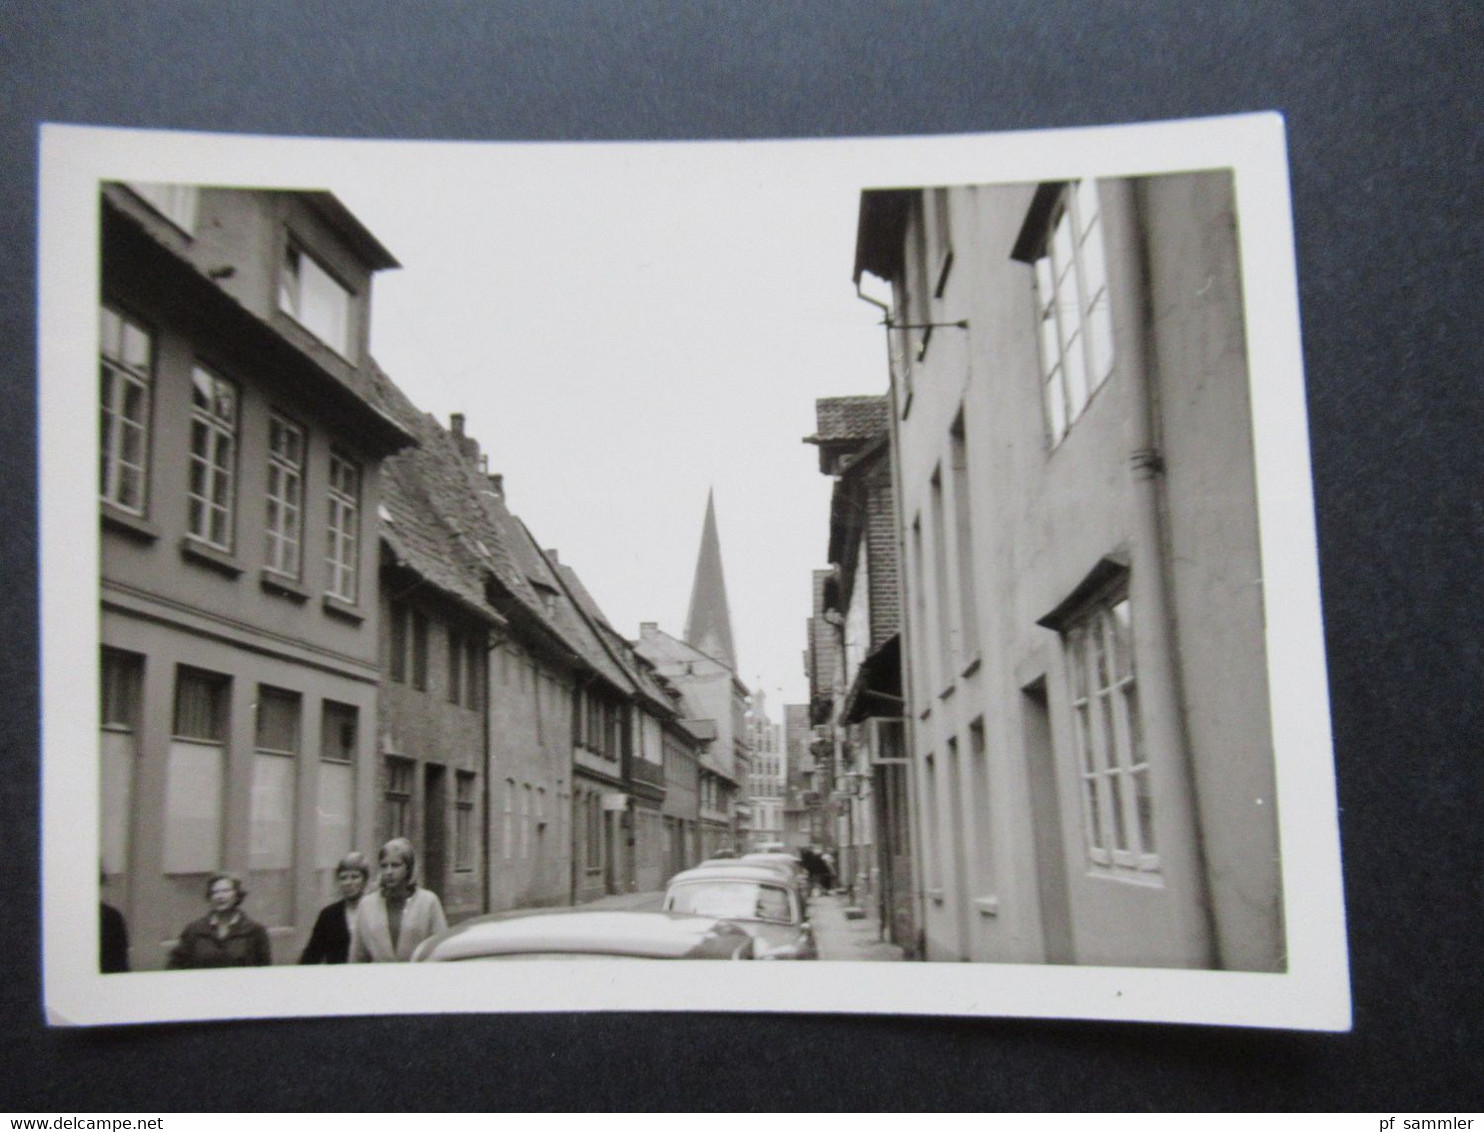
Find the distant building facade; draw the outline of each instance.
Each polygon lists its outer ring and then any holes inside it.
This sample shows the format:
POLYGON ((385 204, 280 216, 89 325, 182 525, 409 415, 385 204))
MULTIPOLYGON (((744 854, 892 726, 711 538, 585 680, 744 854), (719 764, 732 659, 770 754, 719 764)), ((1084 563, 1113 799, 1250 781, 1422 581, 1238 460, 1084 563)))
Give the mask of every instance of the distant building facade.
POLYGON ((754 692, 747 710, 746 723, 751 762, 748 783, 751 811, 751 826, 749 844, 755 847, 785 843, 785 811, 787 796, 787 756, 782 740, 782 727, 768 718, 765 693, 760 690, 754 692))
POLYGON ((838 669, 830 699, 829 720, 844 774, 837 777, 835 791, 846 810, 841 865, 858 898, 872 899, 893 941, 912 956, 920 951, 913 872, 910 763, 906 747, 900 640, 900 554, 890 449, 890 401, 885 395, 825 398, 816 403, 816 433, 806 440, 818 446, 820 471, 834 477, 828 550, 831 569, 823 587, 824 620, 836 630, 838 669))
POLYGON ((100 362, 101 640, 101 791, 103 895, 128 917, 134 969, 161 968, 179 929, 204 913, 206 877, 221 868, 243 875, 251 916, 267 925, 276 962, 296 957, 321 904, 332 895, 334 862, 349 849, 370 849, 377 835, 375 794, 380 622, 376 526, 382 461, 414 440, 378 403, 367 354, 372 276, 396 261, 331 194, 112 184, 102 188, 100 362))
POLYGON ((891 427, 905 552, 906 692, 920 834, 921 920, 928 958, 1281 971, 1284 954, 1247 366, 1232 176, 1218 172, 1147 178, 863 193, 855 269, 891 281, 891 427))

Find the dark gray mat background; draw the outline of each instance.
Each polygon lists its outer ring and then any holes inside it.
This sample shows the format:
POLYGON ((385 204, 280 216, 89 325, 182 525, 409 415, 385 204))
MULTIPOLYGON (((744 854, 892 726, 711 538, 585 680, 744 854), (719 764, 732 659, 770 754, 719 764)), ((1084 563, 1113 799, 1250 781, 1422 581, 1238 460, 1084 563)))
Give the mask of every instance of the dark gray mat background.
POLYGON ((0 185, 0 356, 3 565, 0 816, 10 855, 2 876, 0 1107, 41 1112, 282 1109, 686 1108, 1277 1109, 1444 1110, 1481 1107, 1480 845, 1481 625, 1480 111, 1481 11, 1477 4, 1265 3, 1191 5, 1053 0, 942 4, 755 3, 181 2, 48 3, 0 0, 0 185), (1101 124, 1273 109, 1287 115, 1356 1004, 1353 1034, 1317 1035, 1066 1022, 697 1015, 373 1018, 53 1031, 43 1025, 40 998, 34 467, 35 126, 42 120, 258 133, 465 139, 658 139, 915 134, 1101 124))

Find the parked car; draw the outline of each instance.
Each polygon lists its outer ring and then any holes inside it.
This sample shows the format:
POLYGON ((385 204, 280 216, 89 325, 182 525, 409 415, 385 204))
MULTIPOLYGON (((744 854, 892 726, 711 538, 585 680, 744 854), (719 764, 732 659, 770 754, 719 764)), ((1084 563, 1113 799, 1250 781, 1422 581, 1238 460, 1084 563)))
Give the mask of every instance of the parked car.
POLYGON ((654 911, 598 910, 575 908, 513 913, 496 913, 467 920, 421 944, 412 956, 412 962, 437 962, 501 959, 745 959, 755 958, 754 936, 728 920, 711 916, 654 911))
POLYGON ((740 860, 744 864, 763 864, 787 871, 806 904, 812 886, 810 876, 799 858, 788 852, 768 852, 760 851, 744 855, 740 860))
POLYGON ((753 865, 738 861, 725 868, 716 863, 677 874, 667 888, 663 909, 726 919, 754 936, 756 959, 818 959, 818 948, 801 896, 789 877, 773 867, 753 865))

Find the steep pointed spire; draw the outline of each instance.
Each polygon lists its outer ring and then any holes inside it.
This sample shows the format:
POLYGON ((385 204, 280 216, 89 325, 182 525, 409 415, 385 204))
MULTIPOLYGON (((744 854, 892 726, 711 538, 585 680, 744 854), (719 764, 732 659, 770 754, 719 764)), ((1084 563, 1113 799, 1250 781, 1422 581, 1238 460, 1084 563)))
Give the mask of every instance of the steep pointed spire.
POLYGON ((689 645, 724 663, 735 672, 737 667, 715 515, 713 492, 709 492, 697 565, 683 639, 689 645))

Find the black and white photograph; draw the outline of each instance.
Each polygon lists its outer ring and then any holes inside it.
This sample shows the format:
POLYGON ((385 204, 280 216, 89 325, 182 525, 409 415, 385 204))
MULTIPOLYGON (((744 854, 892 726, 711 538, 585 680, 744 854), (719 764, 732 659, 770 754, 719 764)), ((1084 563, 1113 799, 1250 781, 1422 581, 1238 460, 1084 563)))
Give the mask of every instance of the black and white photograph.
POLYGON ((560 1010, 809 1011, 1086 1018, 1344 1031, 1350 1024, 1349 975, 1283 120, 1253 116, 1035 133, 833 141, 531 145, 293 139, 47 126, 41 139, 40 384, 43 684, 46 696, 43 846, 47 1015, 54 1025, 302 1015, 560 1010))

